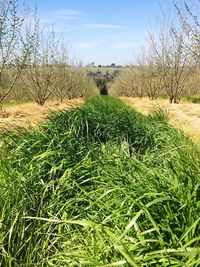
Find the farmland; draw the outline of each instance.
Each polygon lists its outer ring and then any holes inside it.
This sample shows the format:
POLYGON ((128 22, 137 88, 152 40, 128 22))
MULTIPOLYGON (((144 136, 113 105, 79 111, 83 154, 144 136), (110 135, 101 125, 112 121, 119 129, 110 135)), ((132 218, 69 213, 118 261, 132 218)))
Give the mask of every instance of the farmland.
MULTIPOLYGON (((0 267, 98 267, 130 266, 139 267, 200 267, 200 257, 200 61, 200 41, 199 0, 192 0, 195 5, 190 5, 189 0, 171 1, 170 12, 160 6, 160 15, 154 28, 149 29, 144 43, 133 59, 125 60, 124 56, 129 50, 131 43, 136 46, 136 41, 143 31, 141 25, 132 25, 138 14, 143 24, 146 15, 140 16, 140 12, 144 12, 144 6, 136 11, 144 1, 107 1, 106 5, 101 1, 89 6, 67 1, 49 1, 48 8, 44 4, 46 0, 37 2, 44 10, 33 9, 31 1, 13 0, 0 0, 0 212, 0 267), (88 63, 76 57, 74 51, 81 51, 88 63), (54 27, 47 24, 55 19, 59 23, 54 27), (104 13, 104 23, 95 19, 104 13), (120 12, 122 20, 112 16, 120 12), (74 42, 67 42, 68 37, 74 38, 74 42), (67 31, 60 29, 64 22, 67 31), (71 43, 75 50, 70 54, 71 43), (93 61, 95 57, 99 60, 97 64, 93 61), (122 60, 130 64, 121 65, 122 60), (101 8, 106 6, 106 13, 101 8)), ((154 10, 153 0, 148 11, 154 10)))
POLYGON ((12 102, 4 106, 4 117, 0 119, 0 129, 3 130, 12 128, 17 126, 26 128, 31 126, 35 126, 40 122, 44 120, 51 112, 60 110, 67 109, 81 105, 84 101, 84 100, 79 98, 79 99, 68 100, 64 100, 61 104, 56 100, 48 100, 42 107, 33 102, 19 103, 10 104, 12 103, 12 102))

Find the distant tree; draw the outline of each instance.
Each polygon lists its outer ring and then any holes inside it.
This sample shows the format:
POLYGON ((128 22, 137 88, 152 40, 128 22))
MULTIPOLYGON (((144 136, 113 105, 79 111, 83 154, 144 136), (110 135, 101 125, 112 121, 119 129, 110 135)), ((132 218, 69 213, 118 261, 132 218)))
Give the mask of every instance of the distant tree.
POLYGON ((184 93, 187 82, 188 77, 190 77, 195 69, 195 61, 191 58, 191 54, 186 47, 184 43, 184 34, 176 29, 173 24, 171 20, 168 16, 168 14, 163 14, 160 24, 160 31, 158 35, 150 34, 149 37, 149 42, 155 57, 156 63, 160 73, 162 76, 163 85, 171 103, 179 103, 182 95, 184 93))
POLYGON ((87 66, 88 67, 95 67, 95 62, 90 62, 92 63, 88 63, 87 66))
POLYGON ((14 0, 10 1, 6 0, 0 0, 0 107, 4 100, 10 93, 13 89, 22 71, 26 64, 27 58, 30 51, 32 45, 30 41, 25 42, 22 37, 21 32, 22 32, 25 20, 25 11, 21 8, 19 8, 19 0, 14 0))
POLYGON ((100 94, 103 95, 108 95, 107 85, 107 81, 105 79, 101 78, 99 79, 98 80, 97 78, 96 83, 100 91, 100 94))
POLYGON ((176 9, 180 22, 181 27, 183 32, 185 36, 184 44, 187 48, 192 54, 193 58, 198 62, 199 68, 200 66, 200 62, 199 64, 200 58, 200 19, 199 15, 200 9, 200 1, 198 0, 189 1, 187 0, 174 0, 174 5, 176 9))
POLYGON ((43 106, 46 101, 52 93, 52 87, 55 80, 57 74, 56 70, 57 70, 59 50, 59 46, 60 42, 57 39, 53 30, 47 28, 41 27, 39 20, 35 14, 35 19, 34 23, 33 28, 27 30, 27 37, 29 40, 29 35, 32 29, 33 31, 32 45, 33 47, 32 52, 29 57, 29 62, 28 66, 24 69, 22 77, 22 81, 23 85, 28 90, 32 97, 38 105, 43 106))

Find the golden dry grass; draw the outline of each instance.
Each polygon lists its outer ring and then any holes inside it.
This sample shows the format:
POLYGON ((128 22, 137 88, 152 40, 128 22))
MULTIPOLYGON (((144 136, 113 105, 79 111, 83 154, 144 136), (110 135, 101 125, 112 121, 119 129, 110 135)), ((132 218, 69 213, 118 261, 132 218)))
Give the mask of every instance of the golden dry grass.
POLYGON ((72 100, 68 100, 62 101, 64 102, 60 104, 56 101, 47 101, 44 106, 39 106, 35 103, 30 103, 20 104, 15 106, 7 107, 5 108, 5 112, 8 116, 4 118, 0 118, 0 129, 3 130, 8 128, 17 126, 24 127, 34 126, 38 124, 38 122, 42 121, 43 120, 53 111, 72 108, 80 105, 84 102, 83 99, 76 99, 72 100))
POLYGON ((198 142, 199 144, 200 140, 200 104, 195 104, 188 102, 184 102, 184 101, 178 104, 170 104, 168 100, 164 99, 160 100, 161 99, 155 100, 150 100, 147 98, 134 98, 122 97, 123 100, 133 107, 138 111, 143 113, 144 114, 148 114, 149 112, 158 108, 162 108, 168 115, 170 120, 170 123, 175 126, 183 129, 185 133, 192 137, 192 139, 198 142))

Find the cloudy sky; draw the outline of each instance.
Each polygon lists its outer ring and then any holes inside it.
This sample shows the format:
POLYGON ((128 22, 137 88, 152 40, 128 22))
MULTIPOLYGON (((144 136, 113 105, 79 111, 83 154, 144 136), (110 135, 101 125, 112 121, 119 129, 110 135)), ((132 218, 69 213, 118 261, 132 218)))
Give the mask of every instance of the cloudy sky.
MULTIPOLYGON (((120 64, 126 64, 130 63, 139 50, 140 46, 145 44, 146 37, 149 26, 156 28, 156 18, 160 13, 160 7, 159 0, 38 0, 37 3, 38 12, 42 22, 53 26, 56 33, 63 35, 68 46, 71 56, 78 60, 82 60, 84 64, 95 62, 96 65, 100 64, 105 65, 113 63, 120 64)), ((165 8, 172 9, 172 0, 160 0, 161 5, 165 8)), ((35 0, 30 0, 30 4, 33 8, 35 4, 35 0)))

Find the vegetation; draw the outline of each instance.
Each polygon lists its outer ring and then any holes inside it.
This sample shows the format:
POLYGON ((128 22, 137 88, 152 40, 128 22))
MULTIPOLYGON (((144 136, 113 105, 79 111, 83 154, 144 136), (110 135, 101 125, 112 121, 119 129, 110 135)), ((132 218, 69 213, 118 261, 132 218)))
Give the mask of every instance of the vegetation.
POLYGON ((158 21, 159 31, 156 33, 150 31, 148 37, 146 47, 142 48, 142 52, 135 63, 135 67, 130 67, 124 70, 116 79, 112 87, 112 94, 132 96, 149 96, 150 99, 155 99, 161 94, 167 95, 170 103, 179 103, 182 97, 186 95, 198 95, 200 91, 199 76, 199 60, 200 56, 199 49, 199 34, 200 26, 198 13, 199 1, 197 0, 197 5, 192 7, 191 5, 187 4, 187 1, 174 1, 175 12, 174 16, 170 16, 169 13, 162 10, 162 16, 158 21))
POLYGON ((61 103, 65 97, 70 99, 80 97, 84 97, 92 94, 96 94, 97 89, 94 82, 89 78, 86 75, 80 68, 73 66, 69 69, 69 58, 66 45, 61 38, 57 38, 53 29, 50 29, 46 26, 41 25, 40 20, 37 16, 36 9, 34 15, 26 12, 24 2, 24 11, 21 5, 23 1, 19 0, 7 1, 9 0, 0 0, 0 117, 4 114, 2 107, 5 101, 10 100, 26 101, 33 100, 39 105, 43 106, 47 99, 56 97, 61 103))
POLYGON ((141 66, 137 67, 131 66, 133 67, 127 67, 122 69, 122 70, 111 85, 111 89, 110 93, 115 96, 118 95, 132 97, 141 97, 146 96, 148 95, 150 99, 156 98, 159 92, 160 92, 159 87, 160 87, 158 74, 156 74, 156 76, 151 75, 150 77, 149 72, 152 71, 154 70, 152 69, 141 66))
POLYGON ((111 82, 116 78, 120 71, 120 70, 115 69, 110 71, 109 68, 102 67, 104 68, 98 69, 97 71, 93 71, 96 69, 89 69, 88 72, 88 76, 94 80, 98 88, 101 95, 107 95, 108 93, 108 89, 110 82, 111 82))
POLYGON ((25 11, 25 3, 24 8, 20 7, 21 0, 8 1, 6 0, 0 0, 0 106, 0 115, 3 115, 2 106, 4 102, 12 100, 16 101, 34 101, 39 105, 43 106, 48 98, 56 98, 60 103, 66 98, 70 99, 80 97, 97 94, 98 90, 103 94, 110 93, 114 95, 121 95, 137 97, 147 96, 151 99, 155 99, 161 95, 167 96, 171 103, 179 103, 182 97, 187 96, 198 96, 200 92, 199 67, 199 20, 197 14, 198 10, 191 6, 185 1, 174 1, 174 8, 176 13, 172 17, 166 12, 162 10, 162 17, 158 20, 159 30, 156 34, 150 31, 147 40, 146 47, 142 49, 142 53, 138 56, 134 66, 129 66, 124 68, 114 63, 106 67, 100 65, 97 69, 94 62, 89 63, 87 68, 74 66, 70 66, 69 52, 65 43, 61 38, 57 38, 54 30, 42 25, 36 11, 33 15, 25 11), (174 24, 174 19, 175 15, 178 20, 174 24))
POLYGON ((186 96, 186 98, 185 96, 186 100, 191 102, 195 104, 198 103, 200 103, 200 96, 186 96))
MULTIPOLYGON (((148 67, 136 66, 129 67, 123 68, 110 85, 110 91, 111 95, 118 96, 138 97, 142 97, 147 96, 151 100, 157 99, 157 98, 162 96, 169 99, 170 91, 168 95, 166 88, 166 81, 168 81, 168 86, 171 80, 169 79, 164 80, 162 74, 162 69, 155 65, 149 65, 148 67)), ((183 79, 178 81, 182 83, 183 87, 175 87, 178 88, 182 88, 180 92, 178 89, 177 93, 178 99, 174 102, 178 103, 181 98, 185 98, 185 96, 198 97, 200 90, 199 70, 198 69, 192 72, 189 77, 186 75, 187 71, 181 74, 183 79)), ((171 81, 170 89, 172 87, 171 97, 175 91, 173 83, 175 82, 174 77, 171 81)), ((173 76, 173 72, 171 69, 171 79, 173 76)))
MULTIPOLYGON (((0 265, 6 267, 39 266, 43 267, 56 266, 173 266, 199 267, 200 258, 200 148, 180 131, 169 124, 167 116, 160 109, 147 116, 137 112, 118 99, 108 96, 94 96, 86 100, 86 104, 74 109, 53 113, 47 121, 35 128, 24 129, 18 128, 0 133, 0 189, 0 265)), ((167 13, 163 13, 158 34, 149 33, 147 46, 139 56, 135 65, 122 68, 114 63, 106 68, 99 65, 97 70, 93 62, 87 68, 71 66, 68 51, 65 43, 57 38, 54 31, 40 25, 36 12, 30 22, 26 22, 31 15, 26 13, 20 5, 18 0, 0 0, 0 116, 8 116, 2 108, 4 103, 34 101, 41 106, 50 98, 57 99, 61 104, 66 98, 70 99, 100 94, 122 95, 136 97, 148 96, 151 100, 160 97, 168 97, 170 103, 178 103, 182 97, 194 103, 200 103, 199 22, 196 11, 184 1, 173 1, 179 23, 175 26, 172 19, 167 13)))
POLYGON ((198 266, 200 259, 200 239, 199 235, 200 207, 200 176, 200 150, 182 132, 175 129, 168 124, 167 117, 159 110, 146 117, 127 106, 120 100, 106 96, 98 96, 89 99, 83 106, 72 110, 55 113, 44 123, 35 129, 17 129, 2 135, 2 140, 0 166, 0 185, 1 189, 0 202, 1 215, 0 220, 0 266, 7 266, 177 266, 198 266))
POLYGON ((61 102, 65 99, 73 99, 83 97, 87 97, 89 96, 98 94, 98 90, 96 85, 94 81, 89 77, 88 76, 86 70, 83 68, 72 67, 68 67, 61 65, 56 67, 56 78, 53 84, 52 93, 53 96, 61 102))
POLYGON ((9 1, 5 1, 1 0, 0 3, 0 112, 2 108, 2 103, 4 100, 10 93, 13 89, 18 78, 19 78, 22 71, 27 61, 27 58, 30 52, 31 46, 31 42, 24 43, 23 39, 20 33, 22 30, 25 19, 24 12, 25 11, 21 12, 17 0, 9 1))

